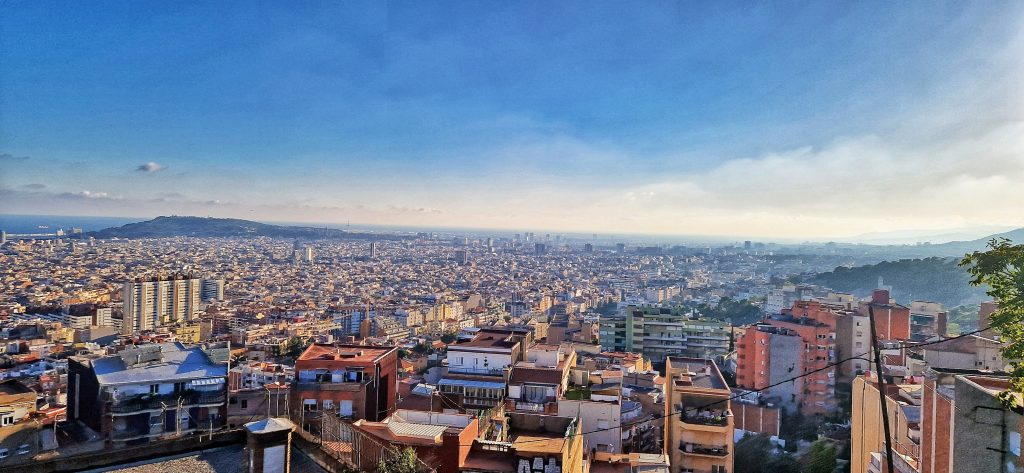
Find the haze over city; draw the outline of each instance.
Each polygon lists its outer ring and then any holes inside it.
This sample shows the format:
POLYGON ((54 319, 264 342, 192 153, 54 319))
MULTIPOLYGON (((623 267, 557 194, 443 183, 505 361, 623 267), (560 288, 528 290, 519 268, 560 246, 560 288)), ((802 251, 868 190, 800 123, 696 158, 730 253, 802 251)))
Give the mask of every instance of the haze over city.
POLYGON ((120 216, 205 215, 263 220, 514 228, 673 234, 824 237, 851 236, 878 230, 945 230, 981 225, 1022 226, 1019 203, 1024 201, 1024 97, 1019 93, 1024 53, 1021 3, 919 3, 884 9, 880 3, 739 5, 652 3, 643 8, 585 3, 484 4, 442 3, 396 7, 390 2, 266 5, 242 13, 223 5, 104 3, 104 8, 62 8, 55 2, 12 2, 1 7, 3 133, 0 139, 0 213, 120 216))

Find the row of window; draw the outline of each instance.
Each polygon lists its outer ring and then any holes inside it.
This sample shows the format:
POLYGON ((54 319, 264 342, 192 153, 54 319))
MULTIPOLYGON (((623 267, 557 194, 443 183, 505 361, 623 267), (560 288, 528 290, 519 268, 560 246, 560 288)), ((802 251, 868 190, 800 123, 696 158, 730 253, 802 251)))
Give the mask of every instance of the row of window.
MULTIPOLYGON (((30 446, 27 444, 22 444, 17 448, 16 453, 19 455, 25 455, 30 453, 30 446)), ((0 459, 7 458, 9 455, 9 450, 6 448, 0 448, 0 459)))

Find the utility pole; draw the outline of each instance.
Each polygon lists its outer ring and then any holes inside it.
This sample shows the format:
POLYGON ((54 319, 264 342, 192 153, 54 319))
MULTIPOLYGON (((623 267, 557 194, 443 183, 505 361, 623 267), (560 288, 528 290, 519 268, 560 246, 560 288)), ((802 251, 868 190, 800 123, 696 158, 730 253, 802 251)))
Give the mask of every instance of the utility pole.
POLYGON ((880 408, 883 420, 883 428, 885 440, 886 460, 889 473, 895 472, 888 412, 886 397, 886 386, 883 374, 880 350, 877 337, 875 320, 873 312, 873 308, 869 305, 869 319, 871 334, 871 342, 874 354, 880 401, 880 408))

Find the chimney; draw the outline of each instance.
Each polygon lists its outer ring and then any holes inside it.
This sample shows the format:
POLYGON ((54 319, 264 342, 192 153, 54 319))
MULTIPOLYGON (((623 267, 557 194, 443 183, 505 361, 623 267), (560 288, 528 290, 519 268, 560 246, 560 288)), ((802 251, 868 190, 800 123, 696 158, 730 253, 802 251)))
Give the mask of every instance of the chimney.
POLYGON ((251 422, 245 425, 247 441, 245 452, 248 473, 288 473, 290 469, 290 458, 291 436, 296 427, 290 420, 282 418, 268 418, 260 421, 251 422))

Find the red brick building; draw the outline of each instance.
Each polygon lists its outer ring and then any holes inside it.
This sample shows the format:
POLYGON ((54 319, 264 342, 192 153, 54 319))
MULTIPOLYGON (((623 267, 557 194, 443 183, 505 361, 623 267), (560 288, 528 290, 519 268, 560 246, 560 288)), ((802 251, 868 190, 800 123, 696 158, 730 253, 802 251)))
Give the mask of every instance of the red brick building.
POLYGON ((891 302, 889 290, 874 290, 870 302, 861 303, 857 312, 863 316, 868 316, 873 311, 877 336, 880 341, 889 340, 911 340, 911 321, 910 308, 891 302))
POLYGON ((398 361, 397 348, 342 344, 338 345, 313 344, 297 359, 295 367, 296 379, 293 385, 292 406, 294 419, 299 419, 306 430, 317 431, 320 417, 324 415, 333 415, 348 419, 364 419, 372 421, 379 421, 385 418, 395 409, 397 389, 398 361))
POLYGON ((837 406, 834 393, 835 375, 833 370, 814 371, 824 368, 835 360, 835 333, 838 315, 832 308, 815 301, 795 301, 791 309, 784 309, 781 315, 747 328, 737 343, 737 385, 750 389, 759 389, 802 374, 808 375, 773 390, 773 395, 782 397, 782 403, 795 402, 804 414, 826 414, 834 411, 837 406))

